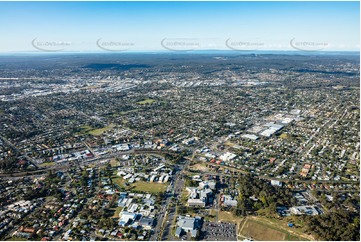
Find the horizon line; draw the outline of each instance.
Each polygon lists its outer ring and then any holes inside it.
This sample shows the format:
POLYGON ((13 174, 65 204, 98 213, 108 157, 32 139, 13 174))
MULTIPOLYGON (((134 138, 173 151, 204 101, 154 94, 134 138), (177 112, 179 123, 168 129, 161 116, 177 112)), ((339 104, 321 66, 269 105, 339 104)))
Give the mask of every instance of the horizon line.
POLYGON ((31 51, 12 51, 0 52, 1 55, 10 54, 8 55, 15 54, 73 54, 71 53, 78 54, 119 54, 142 53, 171 53, 175 54, 184 53, 211 52, 217 52, 240 53, 245 53, 278 52, 283 52, 306 53, 324 53, 341 52, 345 52, 349 53, 351 52, 355 53, 356 52, 360 54, 360 50, 304 50, 288 49, 284 50, 284 49, 280 50, 274 49, 276 50, 245 50, 213 49, 204 49, 200 50, 135 50, 131 51, 127 50, 111 51, 100 51, 102 50, 96 51, 95 50, 89 51, 35 51, 37 50, 31 51))

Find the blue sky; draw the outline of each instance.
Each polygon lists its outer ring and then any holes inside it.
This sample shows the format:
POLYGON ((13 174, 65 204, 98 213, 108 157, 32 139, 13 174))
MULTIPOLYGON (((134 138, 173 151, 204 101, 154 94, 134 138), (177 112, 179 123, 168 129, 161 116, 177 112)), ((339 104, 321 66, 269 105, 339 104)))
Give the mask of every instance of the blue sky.
POLYGON ((0 2, 0 52, 25 51, 38 51, 37 47, 43 49, 77 51, 106 51, 98 46, 111 50, 166 50, 164 46, 177 49, 227 49, 231 47, 243 49, 278 50, 294 50, 291 45, 303 48, 330 50, 359 50, 360 20, 360 12, 359 2, 0 2))

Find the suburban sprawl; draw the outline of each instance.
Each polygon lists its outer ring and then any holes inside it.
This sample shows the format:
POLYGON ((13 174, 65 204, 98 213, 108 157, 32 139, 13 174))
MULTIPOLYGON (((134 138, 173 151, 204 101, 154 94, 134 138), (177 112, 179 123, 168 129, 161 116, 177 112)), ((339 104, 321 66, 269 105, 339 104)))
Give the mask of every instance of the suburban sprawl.
POLYGON ((0 56, 0 240, 73 240, 77 241, 90 240, 170 240, 241 241, 266 240, 360 240, 360 69, 358 53, 302 54, 296 52, 281 54, 195 53, 177 53, 65 54, 57 54, 0 56))

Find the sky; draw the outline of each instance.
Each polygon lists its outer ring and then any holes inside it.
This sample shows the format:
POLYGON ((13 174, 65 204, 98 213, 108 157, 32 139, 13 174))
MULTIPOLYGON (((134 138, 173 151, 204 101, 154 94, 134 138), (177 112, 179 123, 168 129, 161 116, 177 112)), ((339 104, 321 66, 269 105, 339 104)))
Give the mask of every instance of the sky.
POLYGON ((0 2, 0 52, 36 51, 34 52, 71 51, 91 52, 152 51, 210 50, 295 50, 318 51, 359 51, 360 21, 360 2, 0 2))

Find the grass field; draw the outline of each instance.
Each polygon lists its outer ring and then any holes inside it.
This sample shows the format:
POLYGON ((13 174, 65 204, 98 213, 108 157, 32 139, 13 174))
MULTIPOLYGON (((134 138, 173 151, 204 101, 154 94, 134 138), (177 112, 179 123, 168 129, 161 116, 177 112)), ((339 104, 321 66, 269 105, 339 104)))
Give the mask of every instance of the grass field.
POLYGON ((124 181, 125 182, 123 178, 119 177, 115 177, 117 178, 112 178, 114 184, 116 184, 120 187, 125 187, 124 181))
POLYGON ((118 208, 114 209, 114 213, 113 218, 119 218, 119 214, 123 209, 123 207, 116 207, 118 208))
POLYGON ((308 241, 306 239, 293 235, 289 234, 288 235, 286 240, 291 241, 308 241))
POLYGON ((279 137, 283 139, 287 139, 288 137, 287 133, 282 133, 279 137))
POLYGON ((117 159, 112 159, 110 160, 110 164, 112 167, 116 167, 119 166, 119 162, 117 161, 115 160, 117 159))
POLYGON ((229 222, 238 223, 241 219, 241 218, 233 216, 232 212, 222 211, 221 212, 220 210, 218 219, 223 222, 229 222))
POLYGON ((283 231, 289 234, 289 236, 298 237, 298 239, 291 239, 294 240, 316 240, 310 235, 304 234, 303 230, 299 227, 298 226, 299 226, 303 227, 304 225, 302 221, 296 217, 278 219, 274 218, 256 217, 259 222, 263 223, 268 224, 272 227, 283 231), (298 225, 292 228, 288 227, 288 222, 290 222, 296 225, 298 225))
POLYGON ((80 127, 80 132, 78 133, 86 133, 94 128, 92 128, 92 127, 88 125, 85 125, 80 127))
POLYGON ((79 128, 81 129, 79 133, 82 134, 89 134, 94 136, 98 136, 102 134, 106 131, 115 127, 115 124, 111 124, 107 126, 106 127, 97 129, 92 127, 88 125, 85 125, 79 128))
POLYGON ((157 100, 148 98, 141 101, 138 101, 137 104, 142 105, 144 105, 151 104, 157 100))
POLYGON ((215 216, 216 216, 217 211, 214 209, 210 209, 209 214, 215 216))
POLYGON ((208 172, 209 171, 209 167, 208 169, 205 164, 196 164, 188 168, 192 169, 190 170, 195 170, 204 172, 208 172))
POLYGON ((40 164, 40 167, 47 167, 52 166, 56 163, 54 162, 48 162, 40 164))
POLYGON ((217 213, 215 209, 210 209, 209 211, 209 215, 205 217, 206 220, 212 222, 217 222, 215 221, 216 219, 216 215, 217 213))
POLYGON ((97 136, 102 134, 106 131, 115 127, 115 124, 111 124, 107 126, 106 127, 97 129, 93 129, 87 132, 90 134, 94 136, 97 136))
POLYGON ((226 146, 233 147, 235 146, 235 144, 229 141, 226 141, 225 144, 226 146))
POLYGON ((300 233, 295 234, 295 231, 288 231, 290 228, 283 227, 281 224, 282 222, 275 223, 271 220, 269 221, 265 218, 257 217, 257 220, 247 217, 246 221, 241 227, 239 233, 241 236, 248 238, 250 237, 255 240, 272 241, 281 241, 285 240, 290 241, 306 241, 307 239, 297 235, 300 233), (270 223, 265 223, 268 221, 270 223), (272 221, 272 226, 271 224, 272 221))
POLYGON ((250 237, 253 239, 257 240, 268 241, 282 241, 286 239, 286 234, 280 231, 274 229, 270 227, 252 220, 248 220, 240 232, 243 236, 250 237))
POLYGON ((168 185, 168 183, 151 183, 140 181, 133 184, 131 184, 133 192, 134 191, 144 192, 155 193, 165 192, 168 185))

